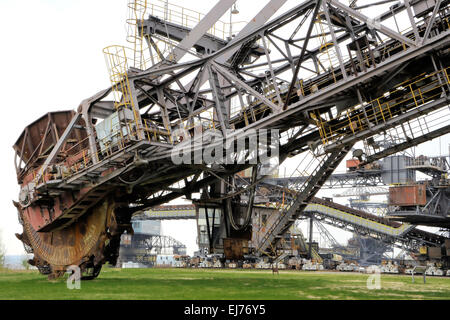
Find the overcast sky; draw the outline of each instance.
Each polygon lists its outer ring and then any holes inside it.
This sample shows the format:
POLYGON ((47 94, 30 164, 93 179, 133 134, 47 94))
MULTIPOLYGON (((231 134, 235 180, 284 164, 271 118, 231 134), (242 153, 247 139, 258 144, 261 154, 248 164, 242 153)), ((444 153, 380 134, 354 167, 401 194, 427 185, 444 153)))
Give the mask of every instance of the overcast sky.
MULTIPOLYGON (((2 153, 0 171, 2 182, 0 201, 0 230, 8 254, 23 254, 22 244, 14 237, 14 233, 22 233, 21 227, 18 223, 16 210, 12 204, 12 200, 17 200, 19 191, 13 162, 14 156, 12 146, 26 126, 37 118, 50 111, 68 110, 76 109, 81 101, 110 85, 102 49, 108 45, 125 44, 126 31, 125 22, 127 15, 126 0, 0 0, 0 30, 2 42, 0 53, 1 76, 0 81, 1 104, 3 110, 1 130, 0 149, 2 153)), ((163 223, 163 231, 186 244, 190 255, 195 249, 196 230, 194 221, 173 221, 163 223)), ((239 0, 238 7, 240 14, 235 17, 235 21, 249 21, 268 1, 247 1, 239 0)), ((190 9, 206 13, 217 2, 208 0, 182 1, 173 0, 171 3, 185 6, 187 2, 190 9)), ((422 149, 433 154, 448 153, 449 137, 441 139, 441 151, 436 147, 437 143, 430 144, 422 149)), ((278 14, 290 7, 298 5, 299 1, 290 0, 278 14)), ((349 234, 339 233, 336 238, 347 238, 349 234)))

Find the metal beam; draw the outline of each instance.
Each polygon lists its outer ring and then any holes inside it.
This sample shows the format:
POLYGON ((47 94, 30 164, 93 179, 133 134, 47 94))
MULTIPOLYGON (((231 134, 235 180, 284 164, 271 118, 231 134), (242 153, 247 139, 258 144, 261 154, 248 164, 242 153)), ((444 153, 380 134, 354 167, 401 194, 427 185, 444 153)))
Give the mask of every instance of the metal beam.
POLYGON ((226 12, 237 0, 220 0, 208 13, 174 49, 168 58, 169 61, 178 62, 186 53, 190 49, 203 37, 226 12))
POLYGON ((347 6, 336 0, 326 0, 331 4, 336 7, 346 12, 350 15, 365 23, 369 28, 373 28, 386 35, 393 39, 395 39, 412 47, 416 47, 416 44, 410 39, 398 33, 393 30, 382 25, 378 20, 372 19, 357 11, 347 6))
MULTIPOLYGON (((240 40, 246 37, 255 32, 255 30, 266 24, 269 20, 288 0, 271 0, 246 26, 242 29, 234 39, 230 41, 229 45, 232 45, 236 43, 240 40)), ((227 52, 220 57, 217 61, 219 63, 224 63, 239 49, 236 46, 235 49, 227 52)))
POLYGON ((331 20, 328 7, 326 2, 322 2, 322 5, 327 22, 328 26, 329 26, 330 32, 335 49, 338 59, 340 68, 344 79, 348 78, 347 77, 347 73, 346 73, 342 55, 339 44, 337 40, 333 25, 331 22, 331 20))
POLYGON ((281 108, 265 97, 249 86, 248 85, 233 74, 224 68, 220 66, 216 63, 212 61, 212 64, 222 76, 229 79, 234 82, 237 85, 248 92, 250 94, 260 100, 268 106, 275 112, 279 112, 281 108))
POLYGON ((382 63, 378 64, 376 68, 370 68, 364 73, 360 73, 356 76, 349 76, 346 81, 341 81, 320 90, 320 94, 312 94, 297 102, 289 106, 287 110, 282 113, 270 115, 254 124, 251 124, 244 129, 256 129, 268 126, 271 123, 273 123, 289 116, 305 110, 312 106, 320 106, 323 101, 332 97, 337 93, 355 86, 368 79, 390 70, 427 52, 434 48, 446 43, 450 37, 450 33, 447 32, 439 36, 432 38, 434 40, 420 47, 419 47, 399 53, 395 59, 390 59, 382 63))
POLYGON ((402 143, 396 145, 374 154, 367 157, 367 159, 360 164, 363 165, 382 159, 388 156, 410 148, 418 145, 427 141, 430 141, 436 138, 444 135, 450 133, 450 125, 446 126, 430 132, 421 136, 402 143))
POLYGON ((434 23, 435 18, 437 14, 437 12, 441 4, 442 0, 437 0, 432 14, 430 19, 428 23, 428 25, 424 34, 424 36, 421 41, 421 45, 425 44, 428 40, 429 35, 432 27, 434 23))
MULTIPOLYGON (((230 41, 226 47, 220 50, 209 58, 216 57, 215 61, 220 64, 224 64, 238 51, 240 47, 236 45, 241 44, 250 39, 250 38, 257 30, 264 31, 267 29, 263 27, 267 22, 288 0, 271 0, 245 27, 241 30, 235 38, 230 41)), ((200 80, 200 88, 207 80, 207 74, 203 74, 200 80)), ((191 83, 186 87, 190 87, 191 83)))
POLYGON ((366 130, 361 131, 353 135, 350 135, 339 141, 325 147, 325 151, 329 151, 335 148, 339 148, 341 144, 347 144, 351 142, 355 142, 369 137, 379 132, 385 131, 387 129, 395 127, 404 123, 407 121, 429 113, 442 107, 450 103, 450 99, 447 97, 441 98, 434 101, 418 107, 408 112, 403 113, 396 117, 387 120, 381 124, 376 125, 366 130))
MULTIPOLYGON (((230 129, 229 122, 229 115, 226 108, 225 103, 224 95, 220 86, 217 72, 209 65, 207 66, 209 77, 210 86, 212 89, 213 96, 215 103, 215 108, 216 114, 220 123, 221 130, 225 138, 227 134, 227 129, 230 129)), ((214 116, 213 119, 214 122, 214 116)))
POLYGON ((321 0, 318 0, 315 6, 315 8, 312 15, 310 24, 307 33, 306 38, 303 44, 301 53, 296 67, 294 73, 288 92, 286 96, 286 99, 284 103, 283 110, 286 110, 289 104, 291 95, 297 81, 299 71, 304 58, 309 41, 312 31, 319 9, 321 5, 321 0))
POLYGON ((82 114, 78 112, 73 116, 73 117, 71 121, 64 132, 47 158, 36 176, 36 181, 39 181, 43 174, 51 163, 54 161, 61 148, 70 134, 71 134, 74 128, 76 123, 81 119, 82 114))
POLYGON ((414 20, 414 18, 410 4, 410 1, 412 0, 404 0, 404 2, 407 12, 410 22, 411 26, 412 26, 415 37, 416 44, 418 42, 420 38, 416 24, 414 20))

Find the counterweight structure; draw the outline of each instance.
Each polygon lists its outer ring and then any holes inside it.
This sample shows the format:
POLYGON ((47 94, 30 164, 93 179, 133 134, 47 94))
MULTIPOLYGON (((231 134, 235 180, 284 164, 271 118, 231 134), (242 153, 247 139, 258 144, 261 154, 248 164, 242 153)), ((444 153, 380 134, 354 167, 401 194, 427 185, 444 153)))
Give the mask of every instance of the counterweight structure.
POLYGON ((350 7, 337 0, 303 2, 284 12, 278 12, 286 0, 272 0, 247 24, 234 34, 227 34, 228 25, 218 21, 233 5, 236 0, 221 0, 204 16, 190 10, 146 0, 129 0, 130 17, 127 21, 129 46, 110 46, 104 49, 110 73, 111 87, 83 100, 77 110, 48 114, 27 127, 15 144, 17 177, 21 188, 16 206, 25 232, 17 236, 35 257, 29 262, 51 277, 59 276, 71 265, 79 265, 88 277, 95 277, 105 262, 116 263, 122 233, 132 233, 131 216, 183 196, 190 200, 193 193, 201 193, 203 201, 222 207, 224 220, 220 222, 228 244, 247 237, 256 185, 265 175, 263 168, 269 161, 253 150, 256 144, 269 158, 278 152, 278 162, 282 163, 289 157, 311 155, 311 160, 301 168, 309 173, 308 179, 295 181, 290 185, 297 195, 276 208, 281 214, 266 231, 257 248, 259 253, 275 258, 280 241, 355 143, 365 141, 366 161, 373 161, 450 132, 448 103, 450 89, 448 56, 450 41, 448 0, 424 0, 399 2, 377 17, 364 8, 350 7), (401 138, 404 142, 381 151, 374 142, 379 134, 401 138), (253 170, 250 186, 236 188, 235 174, 249 168, 253 170), (403 31, 396 29, 396 20, 402 17, 409 21, 409 27, 403 31), (240 198, 247 194, 247 210, 236 210, 240 198), (222 152, 231 161, 223 161, 222 152), (265 136, 269 129, 271 139, 265 136))

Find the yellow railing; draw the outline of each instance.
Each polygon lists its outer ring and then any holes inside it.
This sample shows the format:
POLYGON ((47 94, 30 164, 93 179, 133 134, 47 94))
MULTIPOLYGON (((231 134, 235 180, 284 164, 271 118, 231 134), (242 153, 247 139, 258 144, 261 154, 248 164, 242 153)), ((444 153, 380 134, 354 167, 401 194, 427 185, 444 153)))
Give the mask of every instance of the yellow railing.
MULTIPOLYGON (((332 60, 337 60, 337 54, 334 52, 335 50, 334 44, 331 41, 333 40, 328 40, 326 34, 328 32, 330 32, 328 25, 324 25, 320 16, 323 15, 323 12, 319 12, 316 18, 315 23, 316 34, 319 36, 320 48, 320 53, 318 56, 319 61, 323 61, 322 65, 326 62, 328 63, 329 71, 330 69, 335 83, 336 79, 335 75, 334 70, 336 64, 332 60)), ((325 73, 328 70, 324 70, 325 73)))
POLYGON ((383 123, 390 119, 403 113, 405 108, 400 107, 410 103, 410 109, 414 108, 440 97, 443 91, 433 92, 450 83, 448 76, 449 68, 447 68, 427 75, 421 75, 397 85, 395 90, 362 105, 355 106, 335 119, 324 120, 320 114, 316 113, 311 113, 311 117, 314 119, 319 130, 322 141, 324 145, 334 142, 350 134, 354 134, 363 130, 368 129, 369 122, 374 124, 383 123), (393 99, 390 97, 394 95, 399 94, 397 98, 393 99), (437 80, 440 76, 441 81, 437 80))
MULTIPOLYGON (((69 159, 73 159, 59 164, 61 172, 60 173, 63 179, 69 178, 88 168, 109 156, 113 155, 127 147, 137 134, 137 131, 134 122, 128 122, 127 125, 128 129, 125 135, 121 129, 104 137, 101 142, 105 146, 95 153, 92 153, 89 148, 84 149, 70 156, 69 159)), ((54 180, 53 175, 49 173, 50 169, 48 167, 47 172, 44 172, 42 167, 33 172, 34 183, 39 184, 50 180, 54 180), (40 179, 36 180, 39 172, 40 179)))
POLYGON ((172 133, 170 129, 170 128, 165 127, 164 124, 154 121, 146 119, 144 119, 143 122, 145 137, 148 141, 157 142, 165 142, 170 141, 170 143, 173 143, 172 138, 172 133))
MULTIPOLYGON (((320 21, 316 21, 316 33, 319 37, 319 42, 321 54, 329 63, 332 76, 335 82, 337 81, 333 70, 340 66, 338 58, 334 55, 334 51, 331 52, 329 48, 332 44, 331 40, 324 35, 327 31, 324 26, 320 21)), ((309 76, 299 81, 299 85, 303 96, 305 96, 305 92, 311 93, 311 89, 314 85, 318 88, 331 80, 327 78, 313 82, 309 82, 305 87, 304 83, 316 77, 316 73, 309 76)), ((380 51, 382 57, 386 57, 390 56, 392 52, 402 48, 403 51, 407 49, 406 45, 397 41, 392 44, 383 48, 381 52, 380 51)), ((415 42, 415 35, 411 26, 399 32, 415 42), (410 33, 409 36, 405 34, 410 33)), ((368 52, 362 52, 363 63, 368 67, 370 67, 369 59, 370 59, 368 52)), ((347 54, 342 56, 343 61, 348 61, 350 58, 347 54)), ((448 18, 445 18, 448 30, 450 28, 450 24, 448 18)), ((380 42, 383 43, 387 40, 391 40, 391 38, 386 37, 380 42)), ((323 64, 324 59, 318 59, 323 64)), ((424 21, 424 19, 416 23, 418 24, 424 21)))
MULTIPOLYGON (((192 29, 202 20, 205 15, 199 12, 176 5, 168 3, 167 6, 165 1, 157 0, 153 0, 148 5, 147 13, 162 19, 168 22, 192 29)), ((230 29, 230 24, 219 20, 207 33, 221 39, 226 40, 230 35, 229 31, 230 29)), ((233 33, 240 29, 247 23, 242 21, 232 23, 233 33)))
POLYGON ((129 14, 128 12, 129 17, 127 20, 127 41, 132 44, 133 54, 133 67, 137 68, 141 70, 146 70, 144 55, 145 46, 144 45, 144 21, 147 10, 148 4, 148 0, 129 0, 128 4, 129 14))
MULTIPOLYGON (((129 63, 127 56, 125 47, 116 45, 116 46, 105 47, 104 52, 109 70, 112 87, 112 91, 114 95, 114 103, 118 116, 119 123, 127 129, 129 135, 133 134, 133 130, 129 129, 128 120, 126 112, 128 110, 133 114, 134 124, 138 131, 142 129, 139 121, 140 117, 138 113, 138 106, 135 105, 135 101, 133 95, 133 91, 130 85, 130 82, 128 77, 129 63), (121 114, 123 115, 123 119, 121 119, 121 114)), ((135 138, 140 138, 137 134, 135 138)))
POLYGON ((162 51, 157 44, 159 42, 155 40, 153 50, 157 51, 155 55, 151 55, 149 35, 146 34, 144 21, 149 12, 150 0, 129 0, 128 5, 127 32, 127 41, 131 46, 130 48, 126 48, 125 52, 130 66, 140 70, 146 70, 156 63, 160 62, 163 54, 167 51, 166 48, 162 51))
MULTIPOLYGON (((256 233, 258 236, 256 245, 259 246, 260 242, 264 240, 266 233, 270 231, 273 224, 278 220, 276 219, 282 212, 278 210, 284 207, 284 202, 280 207, 280 203, 271 203, 267 204, 258 206, 264 208, 271 208, 276 209, 267 217, 265 222, 260 218, 257 225, 253 225, 256 233)), ((298 233, 299 238, 298 239, 303 247, 307 250, 309 250, 309 245, 305 239, 300 229, 298 229, 299 235, 298 233)), ((312 255, 314 259, 320 263, 323 261, 317 251, 313 248, 311 248, 312 255)), ((269 243, 271 253, 272 252, 277 252, 275 246, 271 243, 269 243)), ((257 247, 258 252, 263 255, 269 255, 266 251, 262 251, 261 249, 257 247)), ((284 238, 280 239, 280 243, 283 248, 285 242, 284 238)), ((296 192, 292 192, 293 195, 296 192)))
MULTIPOLYGON (((121 151, 129 145, 138 134, 134 121, 127 122, 127 134, 123 133, 122 129, 108 135, 102 139, 102 144, 105 146, 93 155, 88 149, 83 150, 71 157, 78 160, 70 164, 67 167, 67 174, 63 175, 63 178, 68 178, 93 165, 93 164, 121 151)), ((143 119, 144 133, 144 138, 151 142, 159 142, 172 143, 172 136, 170 131, 165 129, 164 125, 147 119, 143 119)), ((40 181, 44 182, 45 180, 40 181)))

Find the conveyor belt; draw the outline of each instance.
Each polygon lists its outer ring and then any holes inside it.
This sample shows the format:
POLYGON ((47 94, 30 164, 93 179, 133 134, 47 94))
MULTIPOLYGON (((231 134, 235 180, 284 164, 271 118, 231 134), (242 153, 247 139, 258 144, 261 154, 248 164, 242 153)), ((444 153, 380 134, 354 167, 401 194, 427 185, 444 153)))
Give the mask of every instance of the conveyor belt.
POLYGON ((396 237, 403 235, 414 228, 414 226, 409 224, 403 224, 391 221, 387 219, 345 206, 333 202, 315 198, 307 207, 306 212, 316 212, 325 215, 366 228, 373 231, 396 237))
MULTIPOLYGON (((420 239, 430 244, 440 245, 445 242, 445 237, 429 232, 417 229, 414 225, 398 223, 389 219, 372 214, 333 202, 314 197, 312 201, 305 209, 305 214, 317 214, 323 216, 373 232, 394 238, 411 239, 420 239)), ((168 205, 155 207, 141 215, 135 217, 138 219, 160 220, 177 219, 196 219, 195 209, 195 205, 168 205)), ((307 245, 305 241, 305 249, 307 245)))
POLYGON ((314 198, 310 204, 305 208, 305 213, 317 214, 331 218, 335 220, 361 228, 375 233, 380 234, 394 238, 398 238, 416 240, 420 239, 429 244, 441 245, 445 241, 445 237, 429 232, 417 229, 416 229, 414 225, 404 223, 403 224, 359 210, 358 210, 329 201, 317 198, 314 198))

